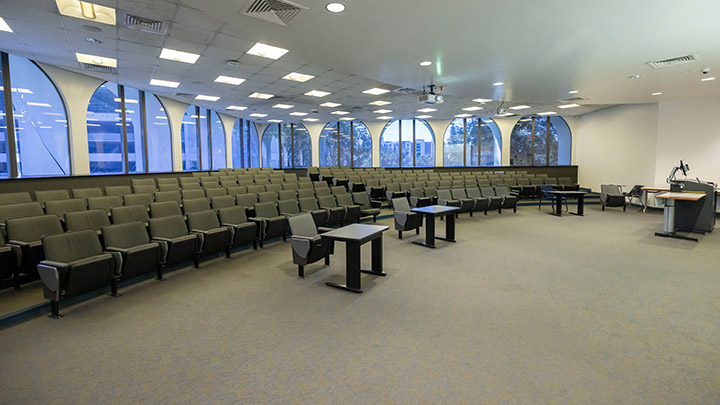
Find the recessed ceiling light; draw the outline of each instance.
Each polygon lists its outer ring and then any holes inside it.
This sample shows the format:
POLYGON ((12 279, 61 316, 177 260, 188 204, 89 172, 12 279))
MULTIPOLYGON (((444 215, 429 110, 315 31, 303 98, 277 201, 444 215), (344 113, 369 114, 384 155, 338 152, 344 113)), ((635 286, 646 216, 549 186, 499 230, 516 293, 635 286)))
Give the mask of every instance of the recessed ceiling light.
POLYGON ((245 79, 220 75, 215 80, 215 82, 234 85, 238 85, 242 84, 245 80, 245 79))
POLYGON ((308 115, 308 113, 302 112, 292 112, 288 115, 295 116, 304 116, 308 115))
POLYGON ((263 118, 267 116, 268 114, 257 113, 253 113, 249 115, 252 117, 263 118))
POLYGON ((304 74, 296 72, 292 72, 282 77, 282 79, 300 82, 306 82, 316 77, 312 75, 310 75, 304 74))
POLYGON ((346 8, 344 4, 336 2, 332 2, 327 4, 326 7, 327 10, 333 13, 339 13, 344 12, 346 8))
POLYGON ((559 105, 558 108, 564 109, 580 107, 580 105, 578 104, 573 103, 571 104, 559 105))
POLYGON ((381 95, 390 92, 390 90, 378 88, 373 88, 363 91, 364 94, 379 95, 381 95))
POLYGON ((216 101, 220 99, 220 97, 216 96, 202 95, 198 95, 194 98, 198 100, 212 101, 216 101))
POLYGON ((500 117, 506 117, 514 115, 515 114, 509 113, 504 113, 500 114, 495 114, 495 116, 500 117))
POLYGON ((527 109, 531 108, 531 106, 525 105, 517 105, 519 106, 515 106, 509 107, 509 109, 514 110, 520 110, 527 109))
POLYGON ((470 114, 458 114, 454 116, 458 118, 464 118, 471 117, 474 115, 470 114))
POLYGON ((117 68, 117 60, 113 58, 84 54, 80 53, 76 53, 76 57, 79 63, 86 63, 96 65, 117 68))
POLYGON ((322 107, 328 107, 333 108, 343 105, 339 103, 327 102, 319 105, 322 107))
POLYGON ((247 109, 247 107, 243 106, 242 106, 231 105, 226 108, 228 110, 233 110, 242 111, 247 109))
POLYGON ((160 55, 160 58, 170 60, 186 63, 193 64, 197 61, 200 55, 187 52, 179 51, 167 48, 163 48, 160 55))
POLYGON ((275 119, 269 119, 268 122, 273 123, 279 123, 283 122, 283 120, 275 119))
POLYGON ((276 47, 258 42, 251 48, 247 51, 247 54, 263 57, 276 60, 278 59, 288 52, 288 50, 283 48, 276 47))
POLYGON ((249 95, 250 98, 269 99, 273 97, 275 95, 256 92, 249 95))
POLYGON ((386 109, 381 109, 373 111, 375 113, 384 114, 392 112, 392 110, 386 109))
POLYGON ((577 90, 572 90, 567 93, 572 94, 576 94, 580 92, 577 90))
POLYGON ((437 111, 437 109, 431 108, 422 108, 424 109, 419 109, 416 111, 420 112, 424 112, 424 113, 437 111))
POLYGON ((273 106, 273 108, 284 109, 290 109, 294 107, 294 105, 282 104, 277 104, 273 106))
POLYGON ((86 42, 96 44, 102 44, 102 41, 95 38, 90 37, 86 37, 86 42))
POLYGON ((303 120, 303 121, 310 122, 315 122, 320 120, 316 118, 306 118, 304 119, 303 120))
POLYGON ((172 88, 176 88, 181 84, 178 82, 170 81, 155 79, 151 79, 150 83, 148 84, 155 86, 159 86, 172 88))
POLYGON ((430 61, 422 61, 424 62, 420 62, 420 66, 426 67, 432 65, 432 62, 430 61))
POLYGON ((110 25, 116 25, 116 12, 114 8, 98 5, 84 1, 74 0, 56 0, 56 4, 61 15, 77 18, 110 25))
POLYGON ((380 100, 377 101, 371 102, 370 101, 369 105, 379 106, 383 106, 387 105, 392 104, 392 102, 380 100))
POLYGON ((703 78, 700 80, 704 82, 708 81, 712 81, 715 80, 715 77, 709 77, 705 78, 703 78))
POLYGON ((658 96, 664 94, 661 92, 654 92, 650 94, 653 96, 658 96))
POLYGON ((638 79, 642 77, 640 74, 635 74, 630 76, 626 77, 629 79, 638 79))
POLYGON ((312 90, 310 91, 305 93, 305 95, 309 96, 318 97, 324 97, 331 94, 330 92, 320 91, 316 90, 312 90))
POLYGON ((553 111, 549 111, 547 112, 542 112, 536 114, 540 116, 553 115, 557 114, 557 113, 553 111))
POLYGON ((493 83, 493 86, 500 86, 504 85, 504 82, 497 82, 493 83))
POLYGON ((352 117, 342 117, 344 118, 340 118, 339 120, 344 121, 351 121, 356 119, 352 117))
POLYGON ((389 120, 395 118, 391 116, 379 116, 376 118, 383 120, 389 120))
POLYGON ((338 115, 344 115, 349 114, 349 112, 343 111, 335 111, 331 112, 331 114, 338 115))
POLYGON ((9 32, 9 33, 13 33, 13 31, 1 16, 0 18, 0 31, 9 32))
POLYGON ((415 117, 416 118, 421 119, 432 118, 432 116, 430 115, 420 115, 415 117))
POLYGON ((486 99, 478 98, 477 99, 473 99, 474 102, 483 103, 483 104, 489 102, 494 101, 490 99, 486 99))
POLYGON ((461 110, 466 111, 476 111, 484 109, 482 108, 484 107, 473 106, 471 107, 464 108, 461 110))

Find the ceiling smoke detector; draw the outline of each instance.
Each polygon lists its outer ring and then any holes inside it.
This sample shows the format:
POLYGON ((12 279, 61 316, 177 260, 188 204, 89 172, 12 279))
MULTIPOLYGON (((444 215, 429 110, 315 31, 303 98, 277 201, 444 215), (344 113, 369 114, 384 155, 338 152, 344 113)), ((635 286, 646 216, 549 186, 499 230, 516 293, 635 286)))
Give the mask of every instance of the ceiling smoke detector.
POLYGON ((226 65, 232 68, 236 68, 240 66, 241 64, 241 62, 237 60, 227 60, 226 63, 226 65))

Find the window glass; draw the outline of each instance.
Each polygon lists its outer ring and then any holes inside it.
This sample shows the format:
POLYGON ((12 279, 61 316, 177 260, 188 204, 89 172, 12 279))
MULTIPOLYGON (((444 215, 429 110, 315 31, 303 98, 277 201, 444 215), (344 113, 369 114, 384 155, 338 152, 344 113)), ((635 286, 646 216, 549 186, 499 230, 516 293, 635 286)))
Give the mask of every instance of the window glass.
MULTIPOLYGON (((19 176, 61 176, 70 174, 69 142, 66 110, 63 102, 56 88, 42 70, 29 60, 18 56, 9 55, 10 80, 11 84, 16 145, 19 166, 18 170, 19 176)), ((7 142, 4 146, 5 163, 7 160, 7 142)), ((6 121, 2 126, 6 133, 6 121)))
POLYGON ((265 130, 262 137, 262 166, 265 167, 280 168, 280 154, 278 138, 279 134, 279 127, 275 124, 269 124, 265 130))
POLYGON ((233 162, 233 167, 238 168, 259 167, 259 160, 258 137, 256 128, 254 122, 238 118, 233 127, 232 140, 233 162))
POLYGON ((339 142, 340 162, 340 166, 351 166, 351 121, 339 121, 339 142))
MULTIPOLYGON (((7 136, 7 122, 5 114, 4 93, 4 88, 0 88, 0 177, 10 177, 9 162, 9 156, 7 136)), ((0 65, 0 84, 3 84, 3 75, 2 68, 0 65)))
POLYGON ((553 116, 546 116, 542 117, 524 117, 518 121, 513 130, 510 143, 511 151, 511 159, 510 164, 516 166, 542 166, 569 165, 571 158, 571 133, 568 125, 561 117, 553 116))
POLYGON ((87 113, 87 126, 90 170, 90 174, 124 174, 123 150, 122 119, 119 89, 117 83, 106 82, 95 91, 90 101, 87 113))
POLYGON ((381 135, 380 146, 380 163, 381 167, 399 167, 399 151, 400 121, 396 120, 386 125, 381 135))
POLYGON ((446 130, 444 137, 444 166, 448 167, 463 166, 464 133, 465 129, 465 120, 462 118, 455 118, 450 124, 446 130))
POLYGON ((414 120, 401 120, 400 132, 401 136, 401 152, 402 156, 401 167, 413 167, 413 136, 414 120))
POLYGON ((312 150, 311 139, 308 131, 303 124, 294 124, 293 127, 294 131, 293 136, 293 141, 294 159, 292 167, 299 168, 304 168, 310 166, 312 162, 312 150))
POLYGON ((553 165, 571 165, 571 151, 572 139, 570 129, 565 120, 562 117, 554 116, 550 118, 550 154, 551 160, 548 164, 553 165))
POLYGON ((199 124, 198 131, 200 135, 200 144, 201 164, 202 170, 211 170, 210 159, 210 140, 209 133, 210 129, 208 125, 208 115, 209 111, 206 109, 200 108, 199 124))
POLYGON ((217 112, 213 111, 210 113, 211 121, 212 151, 212 169, 216 170, 227 167, 225 147, 225 143, 226 143, 224 127, 219 115, 217 112))
POLYGON ((502 154, 501 150, 502 144, 502 138, 498 125, 491 119, 484 118, 479 120, 480 126, 480 166, 501 166, 502 154))
POLYGON ((128 160, 128 173, 141 173, 145 171, 144 166, 144 149, 142 123, 140 107, 140 92, 136 89, 125 86, 124 89, 127 136, 128 160))
POLYGON ((357 121, 352 121, 353 129, 353 167, 372 167, 372 138, 370 132, 364 123, 357 121))
POLYGON ((190 106, 186 111, 183 118, 181 128, 181 147, 182 153, 183 171, 196 171, 200 170, 200 161, 198 140, 197 115, 196 106, 190 106))
POLYGON ((292 167, 292 158, 293 160, 292 151, 292 129, 291 124, 278 124, 280 128, 281 140, 282 152, 281 156, 282 158, 281 167, 284 168, 292 167))
POLYGON ((526 117, 517 122, 512 132, 510 148, 511 154, 510 164, 513 166, 533 166, 532 147, 532 117, 526 117))
POLYGON ((543 117, 541 118, 533 118, 534 122, 533 149, 534 153, 533 162, 534 166, 547 166, 547 118, 543 117))
POLYGON ((328 123, 323 129, 320 135, 319 142, 319 161, 320 166, 338 166, 338 150, 337 146, 338 144, 337 140, 338 136, 337 127, 338 121, 328 123))
POLYGON ((480 140, 479 137, 479 122, 478 118, 468 118, 466 121, 466 127, 467 133, 465 145, 465 165, 474 167, 478 166, 478 149, 480 140))
POLYGON ((249 163, 248 167, 260 167, 259 148, 258 134, 256 126, 254 122, 245 120, 245 128, 244 130, 245 136, 248 136, 250 140, 250 150, 248 154, 249 163))
POLYGON ((147 161, 149 172, 168 172, 172 171, 172 147, 171 132, 167 115, 162 105, 157 97, 149 93, 145 93, 145 110, 146 110, 148 153, 147 161))
MULTIPOLYGON (((415 153, 415 167, 435 167, 435 157, 434 138, 433 133, 428 123, 423 120, 415 120, 415 143, 414 147, 415 153)), ((405 138, 404 133, 402 138, 405 138)))

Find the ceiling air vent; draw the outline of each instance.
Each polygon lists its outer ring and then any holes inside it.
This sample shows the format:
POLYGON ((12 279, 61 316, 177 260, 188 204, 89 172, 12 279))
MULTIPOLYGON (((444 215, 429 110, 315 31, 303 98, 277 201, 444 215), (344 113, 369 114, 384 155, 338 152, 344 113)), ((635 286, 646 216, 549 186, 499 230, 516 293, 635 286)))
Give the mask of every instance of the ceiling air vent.
POLYGON ((161 35, 166 35, 166 25, 161 21, 139 16, 134 15, 127 13, 125 15, 124 27, 131 29, 136 29, 143 32, 161 35))
POLYGON ((660 68, 676 65, 690 63, 699 60, 699 57, 695 54, 690 54, 688 55, 682 56, 668 59, 655 61, 647 62, 648 65, 655 69, 660 68))
POLYGON ((85 70, 90 70, 96 72, 112 74, 116 74, 117 72, 117 68, 93 64, 85 63, 80 63, 80 67, 85 70))
POLYGON ((284 26, 288 26, 293 19, 301 12, 309 8, 286 0, 251 0, 243 13, 248 16, 284 26))

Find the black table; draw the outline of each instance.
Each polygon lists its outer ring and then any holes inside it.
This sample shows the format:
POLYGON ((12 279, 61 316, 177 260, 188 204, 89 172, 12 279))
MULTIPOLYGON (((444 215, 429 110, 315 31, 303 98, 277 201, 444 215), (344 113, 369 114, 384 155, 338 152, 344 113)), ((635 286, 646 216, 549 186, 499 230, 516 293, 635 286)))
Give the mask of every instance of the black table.
POLYGON ((577 213, 569 212, 572 214, 580 216, 584 216, 584 197, 587 193, 583 191, 547 191, 548 194, 555 195, 556 204, 556 208, 552 214, 558 216, 562 216, 562 203, 563 197, 577 197, 577 213))
POLYGON ((413 243, 430 248, 435 248, 435 239, 439 239, 451 242, 455 242, 455 212, 459 210, 459 207, 443 206, 435 205, 416 208, 412 208, 411 212, 419 213, 425 217, 425 226, 426 238, 425 242, 417 241, 413 241, 413 243), (446 216, 446 233, 444 238, 435 236, 435 216, 446 216))
POLYGON ((387 226, 360 224, 352 224, 335 230, 320 234, 320 237, 336 241, 345 242, 346 246, 346 284, 341 284, 326 282, 326 285, 355 293, 362 293, 361 282, 361 273, 366 273, 381 276, 387 276, 383 271, 382 248, 382 233, 390 228, 387 226), (372 265, 371 270, 361 269, 361 245, 372 240, 372 265))

